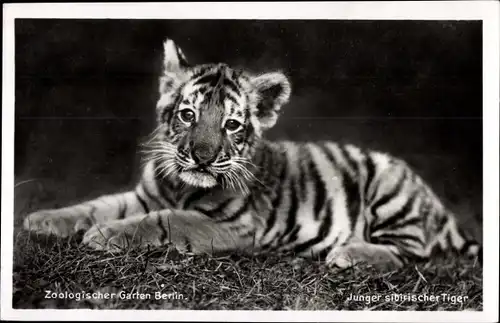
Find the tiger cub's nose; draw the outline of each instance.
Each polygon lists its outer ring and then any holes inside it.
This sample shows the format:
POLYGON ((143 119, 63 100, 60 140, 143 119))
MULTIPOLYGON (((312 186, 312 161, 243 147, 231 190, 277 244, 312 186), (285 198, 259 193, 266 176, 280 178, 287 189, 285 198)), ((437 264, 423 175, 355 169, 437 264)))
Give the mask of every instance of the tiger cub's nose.
POLYGON ((199 165, 208 165, 214 162, 216 159, 218 155, 220 149, 216 147, 213 147, 204 143, 200 143, 198 144, 194 144, 192 150, 192 157, 195 162, 199 165))

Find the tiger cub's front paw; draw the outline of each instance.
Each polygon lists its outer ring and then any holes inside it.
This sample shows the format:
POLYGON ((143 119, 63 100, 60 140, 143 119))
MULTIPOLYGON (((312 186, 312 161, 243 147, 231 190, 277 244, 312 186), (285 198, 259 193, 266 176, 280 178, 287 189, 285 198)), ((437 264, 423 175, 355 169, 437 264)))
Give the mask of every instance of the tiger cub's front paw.
POLYGON ((50 234, 65 238, 70 236, 79 231, 84 231, 91 227, 92 221, 87 217, 74 214, 64 209, 60 209, 58 210, 42 210, 30 214, 24 219, 23 226, 25 230, 49 235, 50 234))
POLYGON ((95 250, 120 251, 132 247, 144 247, 148 245, 157 246, 162 245, 162 236, 157 232, 155 227, 151 227, 146 216, 140 216, 128 219, 111 221, 104 224, 96 225, 90 228, 84 235, 82 243, 95 250))

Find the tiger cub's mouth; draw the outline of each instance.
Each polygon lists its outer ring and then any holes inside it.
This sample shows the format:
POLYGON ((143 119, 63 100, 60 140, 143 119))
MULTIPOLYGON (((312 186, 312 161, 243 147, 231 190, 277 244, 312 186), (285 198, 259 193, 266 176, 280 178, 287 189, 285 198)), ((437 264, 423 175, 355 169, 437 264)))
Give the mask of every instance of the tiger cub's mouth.
POLYGON ((205 168, 198 167, 198 168, 181 171, 179 174, 179 178, 187 184, 190 185, 199 187, 208 188, 216 186, 218 183, 215 176, 211 173, 205 168))

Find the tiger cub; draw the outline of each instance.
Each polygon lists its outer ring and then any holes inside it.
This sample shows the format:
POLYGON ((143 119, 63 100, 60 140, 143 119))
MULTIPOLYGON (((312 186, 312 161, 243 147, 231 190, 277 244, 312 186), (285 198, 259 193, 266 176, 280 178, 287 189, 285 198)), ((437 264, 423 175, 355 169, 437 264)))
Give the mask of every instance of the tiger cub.
POLYGON ((182 250, 197 254, 219 252, 246 252, 254 254, 276 252, 323 258, 328 265, 344 268, 361 262, 377 266, 400 267, 412 260, 428 259, 435 248, 443 250, 453 249, 472 256, 478 255, 481 247, 459 228, 456 220, 426 184, 402 161, 386 154, 331 142, 306 143, 286 142, 273 142, 263 139, 263 133, 275 124, 281 107, 288 102, 291 90, 289 80, 282 72, 271 72, 258 75, 222 64, 189 65, 181 49, 168 38, 164 43, 163 72, 159 80, 159 99, 157 103, 157 126, 150 140, 141 179, 133 191, 105 196, 80 204, 59 209, 38 211, 29 215, 23 223, 27 230, 66 237, 84 230, 83 243, 91 248, 103 250, 118 250, 132 246, 161 246, 172 243, 182 250))

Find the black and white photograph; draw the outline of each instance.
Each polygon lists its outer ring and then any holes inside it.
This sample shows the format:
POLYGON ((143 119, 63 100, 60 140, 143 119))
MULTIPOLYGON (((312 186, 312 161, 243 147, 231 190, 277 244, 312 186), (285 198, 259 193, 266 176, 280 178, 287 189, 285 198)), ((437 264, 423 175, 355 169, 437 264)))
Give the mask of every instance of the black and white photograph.
MULTIPOLYGON (((498 39, 493 43, 489 26, 498 26, 498 13, 492 23, 481 15, 499 6, 487 1, 469 18, 434 15, 432 19, 364 18, 336 13, 300 18, 293 3, 274 3, 275 9, 288 8, 294 19, 253 17, 235 2, 230 7, 239 14, 197 14, 204 4, 169 4, 187 15, 176 16, 167 4, 147 7, 156 15, 153 19, 123 15, 127 4, 108 4, 110 11, 122 12, 107 17, 96 3, 97 18, 76 11, 70 15, 46 12, 40 16, 16 15, 6 32, 4 11, 4 91, 2 139, 2 179, 2 213, 2 317, 19 318, 30 312, 31 318, 60 317, 59 309, 72 310, 63 317, 79 320, 78 311, 109 312, 107 318, 140 319, 158 311, 162 320, 198 318, 204 320, 242 311, 250 314, 230 318, 251 320, 258 311, 257 320, 286 318, 296 320, 336 321, 344 314, 364 314, 343 320, 377 320, 377 313, 403 312, 399 320, 433 319, 429 314, 450 313, 440 319, 486 314, 482 320, 499 317, 489 297, 498 292, 498 259, 498 39), (491 70, 484 67, 497 54, 491 70)), ((319 12, 336 3, 310 3, 319 12)), ((272 10, 266 3, 255 4, 255 12, 272 10)), ((214 4, 212 12, 223 12, 224 3, 214 4)))

